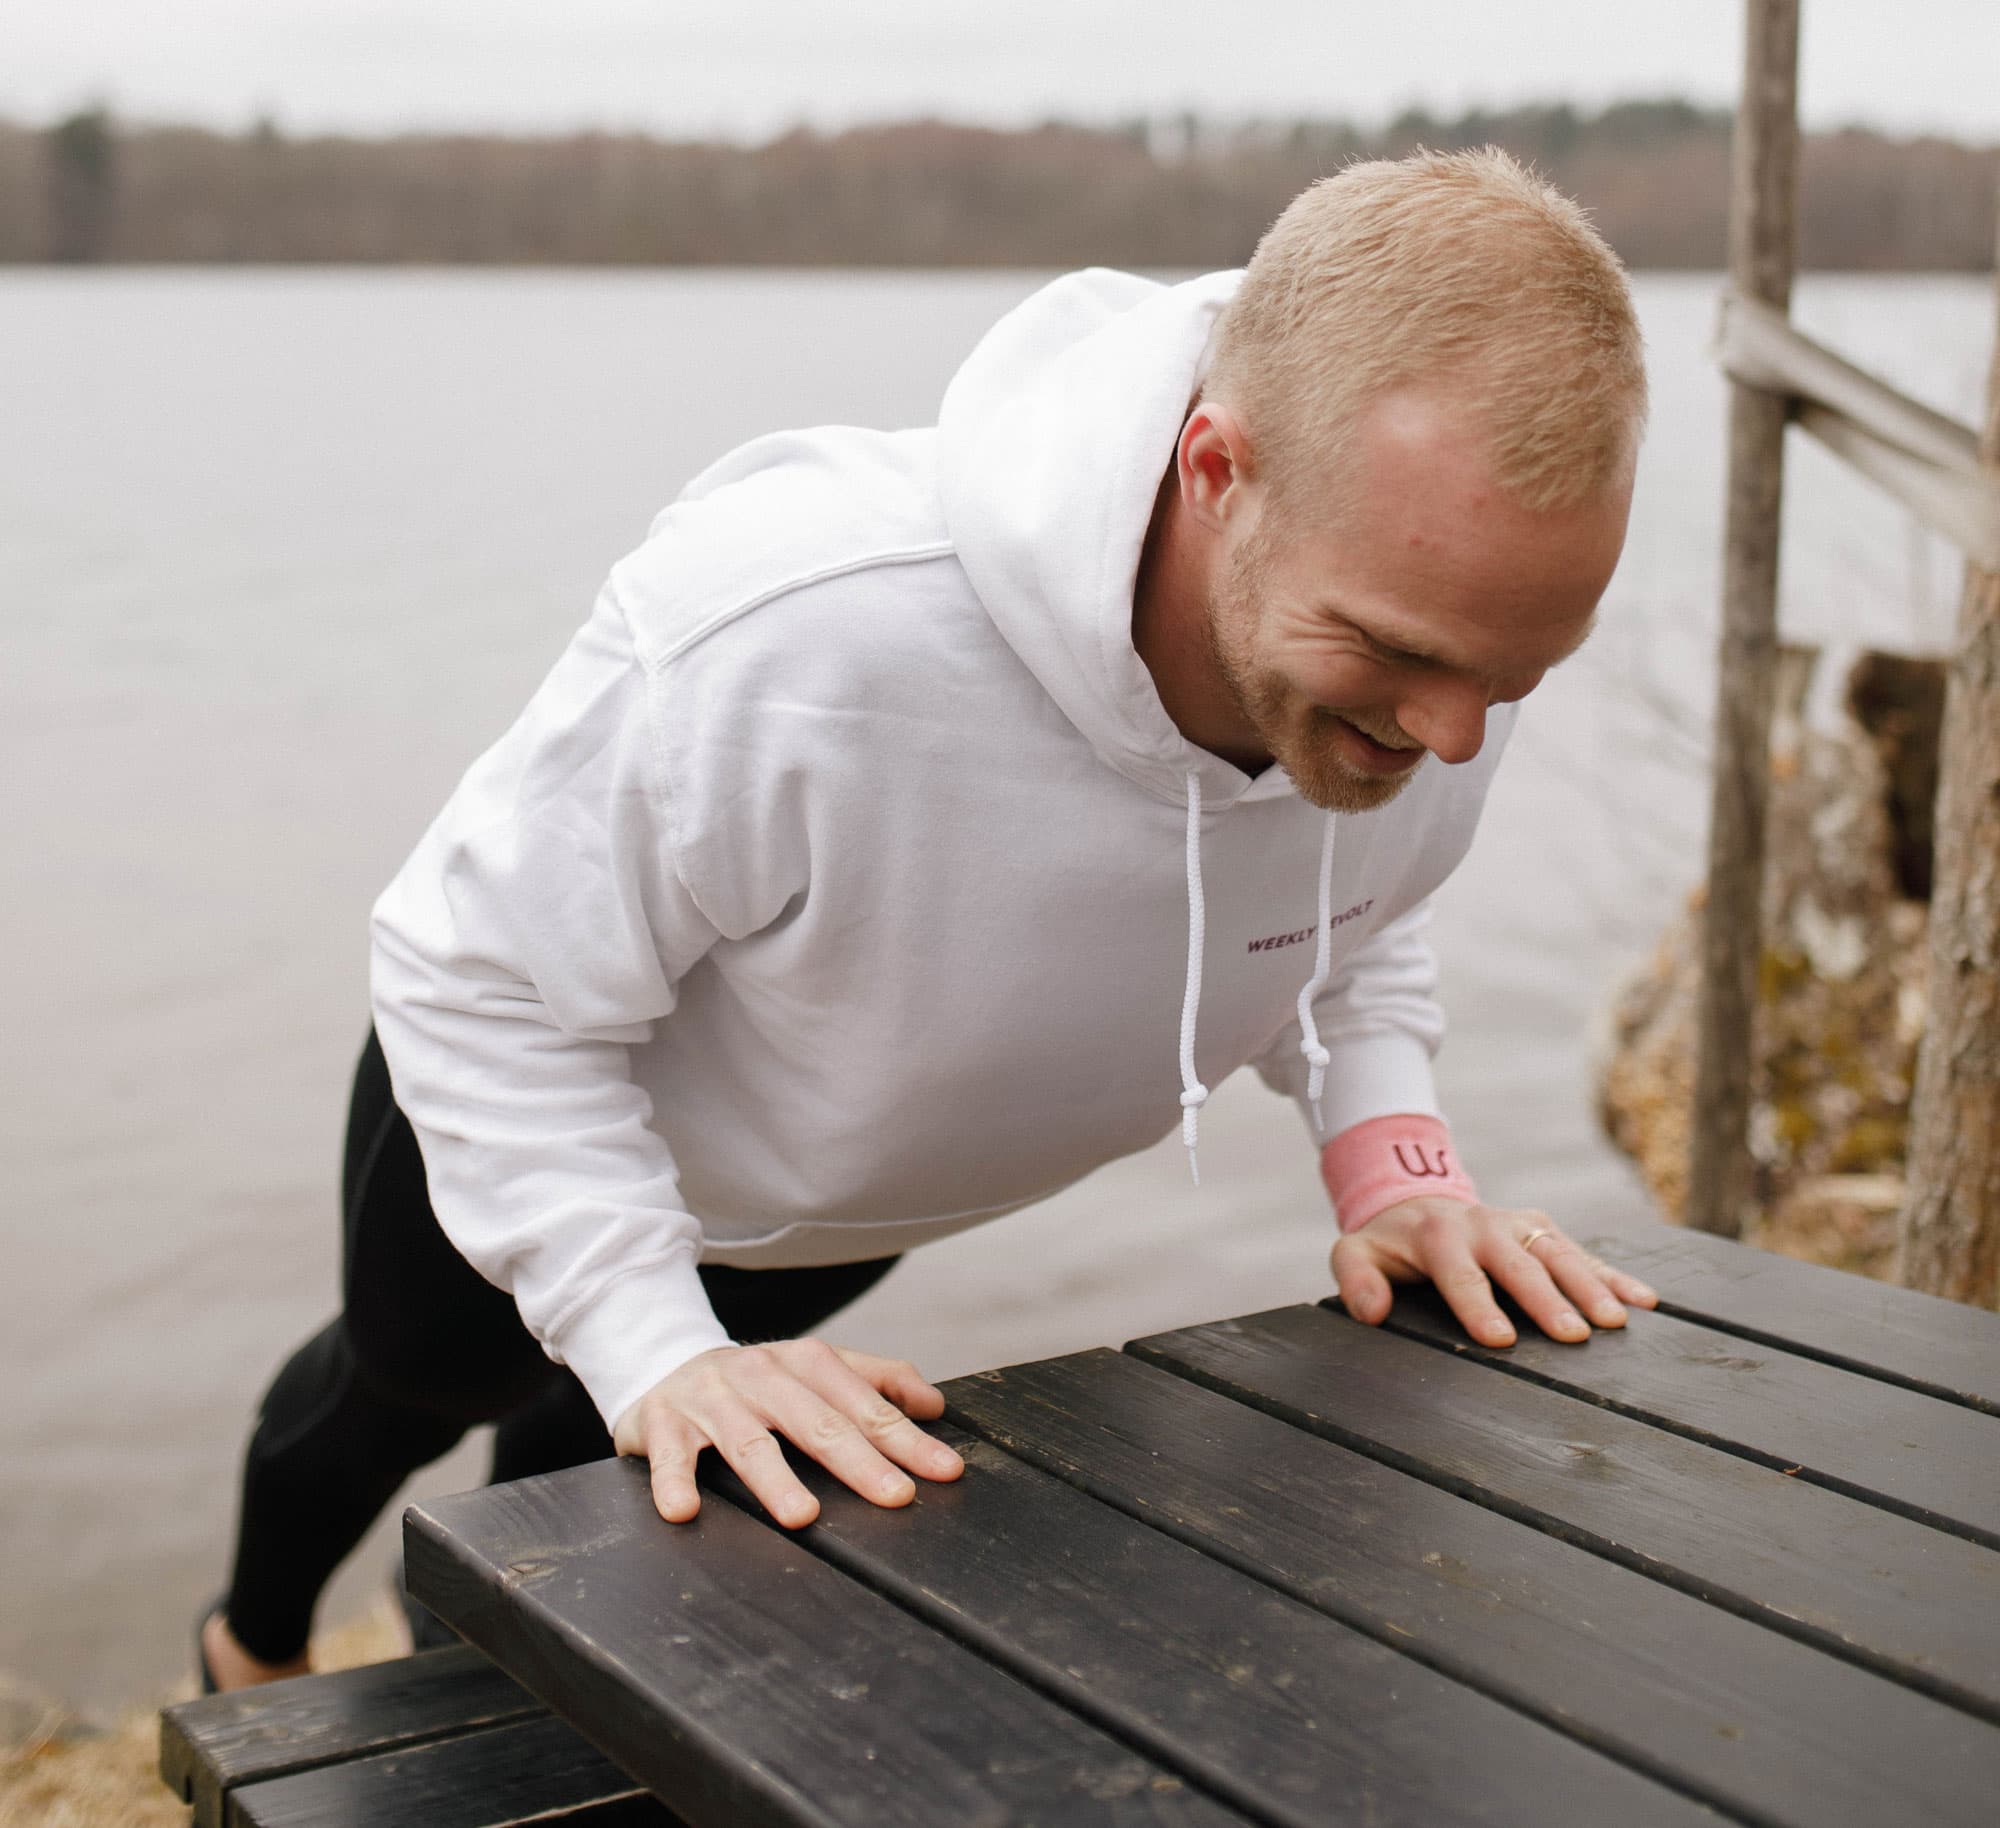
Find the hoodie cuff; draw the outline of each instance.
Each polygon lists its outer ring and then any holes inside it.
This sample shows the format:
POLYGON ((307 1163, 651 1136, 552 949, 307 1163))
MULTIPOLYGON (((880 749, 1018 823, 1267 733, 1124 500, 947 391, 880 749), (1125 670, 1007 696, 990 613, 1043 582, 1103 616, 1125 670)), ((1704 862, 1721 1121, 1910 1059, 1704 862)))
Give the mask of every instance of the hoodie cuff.
MULTIPOLYGON (((1328 1040, 1329 1063, 1321 1105, 1319 1138, 1333 1138, 1376 1117, 1408 1114, 1441 1117, 1432 1071, 1430 1050, 1420 1039, 1396 1029, 1328 1040)), ((1309 1129, 1315 1118, 1309 1106, 1305 1113, 1309 1129)))
POLYGON ((581 1381, 609 1429, 643 1393, 699 1353, 733 1343, 717 1319, 700 1280, 694 1254, 690 1248, 619 1276, 576 1312, 547 1342, 551 1355, 569 1367, 581 1381))

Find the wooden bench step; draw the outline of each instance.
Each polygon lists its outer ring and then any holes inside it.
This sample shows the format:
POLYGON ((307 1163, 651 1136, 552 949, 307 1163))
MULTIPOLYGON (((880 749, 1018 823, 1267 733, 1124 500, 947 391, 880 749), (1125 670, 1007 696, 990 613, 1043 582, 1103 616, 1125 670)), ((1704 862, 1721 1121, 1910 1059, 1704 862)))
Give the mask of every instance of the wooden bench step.
POLYGON ((675 1816, 565 1723, 545 1713, 238 1787, 229 1795, 227 1828, 455 1828, 511 1828, 518 1824, 571 1824, 593 1828, 684 1828, 675 1816))
POLYGON ((168 1708, 162 1714, 160 1769, 164 1782, 193 1806, 192 1828, 223 1828, 228 1797, 238 1788, 544 1713, 539 1704, 478 1651, 458 1646, 349 1670, 292 1679, 228 1694, 207 1696, 168 1708))

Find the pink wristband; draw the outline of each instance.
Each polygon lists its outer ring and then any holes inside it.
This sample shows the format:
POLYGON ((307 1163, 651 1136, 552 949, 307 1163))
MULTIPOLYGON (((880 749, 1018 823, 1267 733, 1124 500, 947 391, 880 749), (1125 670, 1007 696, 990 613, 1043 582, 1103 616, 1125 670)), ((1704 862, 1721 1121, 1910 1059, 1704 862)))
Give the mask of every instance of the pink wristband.
POLYGON ((1458 1163, 1446 1125, 1436 1117, 1417 1114, 1392 1114, 1368 1120, 1347 1129, 1324 1145, 1320 1169, 1343 1233, 1353 1231, 1393 1204, 1415 1197, 1434 1196, 1477 1202, 1476 1188, 1458 1163))

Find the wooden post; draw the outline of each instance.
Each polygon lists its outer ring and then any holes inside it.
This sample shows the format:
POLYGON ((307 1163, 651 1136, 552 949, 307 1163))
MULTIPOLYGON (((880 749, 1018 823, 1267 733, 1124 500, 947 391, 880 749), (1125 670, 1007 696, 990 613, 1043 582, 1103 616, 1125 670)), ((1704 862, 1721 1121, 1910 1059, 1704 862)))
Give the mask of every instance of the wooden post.
MULTIPOLYGON (((1719 643, 1707 896, 1704 915, 1694 1118, 1686 1222, 1729 1237, 1740 1236, 1753 1196, 1747 1134, 1755 1007, 1761 952, 1761 905, 1776 634, 1776 607, 1786 399, 1731 382, 1722 630, 1719 643)), ((1744 78, 1733 142, 1729 240, 1731 285, 1747 296, 1787 312, 1795 261, 1799 0, 1746 0, 1744 78)))
MULTIPOLYGON (((1987 1307, 2000 1306, 2000 573, 1968 563, 1956 654, 1948 671, 1935 831, 1935 874, 1928 929, 1928 1016, 1919 1054, 1912 1114, 1909 1197, 1901 1218, 1897 1274, 1905 1286, 1987 1307)), ((2000 485, 2000 338, 1996 338, 1980 452, 1988 473, 2000 485)))

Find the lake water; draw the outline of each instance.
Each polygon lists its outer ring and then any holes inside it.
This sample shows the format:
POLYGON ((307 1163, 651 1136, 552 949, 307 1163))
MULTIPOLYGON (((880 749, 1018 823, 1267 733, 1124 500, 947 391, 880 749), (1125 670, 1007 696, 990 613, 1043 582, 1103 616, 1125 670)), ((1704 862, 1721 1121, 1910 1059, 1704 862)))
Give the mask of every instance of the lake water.
MULTIPOLYGON (((0 837, 12 885, 0 912, 10 1043, 0 1073, 6 1271, 0 1303, 0 1666, 92 1706, 153 1692, 185 1666, 187 1621, 221 1579, 240 1441, 269 1371, 330 1310, 335 1271, 334 1197, 346 1077, 365 1022, 365 911, 469 760, 507 724, 654 510, 723 447, 787 423, 923 424, 962 353, 1038 276, 149 271, 0 276, 0 837)), ((1542 1206, 1578 1227, 1643 1223, 1647 1202, 1590 1117, 1590 1060, 1605 995, 1700 874, 1703 748, 1719 565, 1723 391, 1704 354, 1717 282, 1680 275, 1639 281, 1656 401, 1629 546, 1596 640, 1531 701, 1472 858, 1443 895, 1437 931, 1453 1025, 1440 1074, 1464 1154, 1491 1199, 1542 1206)), ((922 1252, 842 1323, 846 1341, 915 1357, 934 1377, 1324 1294, 1331 1224, 1297 1117, 1243 1076, 1205 1114, 1199 1194, 1174 1143, 1108 1169, 1043 1207, 922 1252)), ((1804 441, 1793 442, 1782 614, 1799 637, 1937 649, 1958 601, 1957 560, 1804 441)), ((1979 279, 1824 279, 1802 286, 1802 323, 1947 412, 1974 417, 1992 338, 1993 288, 1979 279)), ((334 1613, 364 1604, 385 1578, 386 1528, 335 1588, 334 1613)), ((476 1443, 424 1477, 424 1491, 473 1482, 476 1443)))

